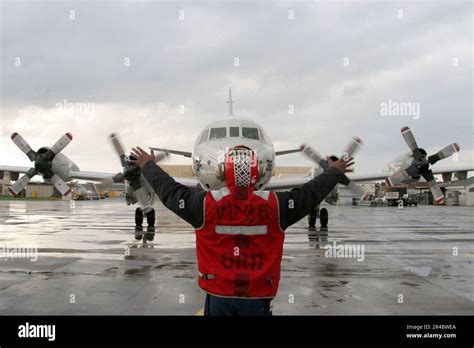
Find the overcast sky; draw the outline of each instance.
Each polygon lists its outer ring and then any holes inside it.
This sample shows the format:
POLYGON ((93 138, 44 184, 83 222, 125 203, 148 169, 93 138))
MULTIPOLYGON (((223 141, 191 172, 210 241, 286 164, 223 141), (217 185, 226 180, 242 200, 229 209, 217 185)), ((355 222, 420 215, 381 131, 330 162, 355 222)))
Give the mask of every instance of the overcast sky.
MULTIPOLYGON (((461 145, 459 164, 473 162, 473 60, 472 54, 473 8, 471 2, 365 2, 351 3, 262 1, 258 4, 249 1, 223 2, 212 1, 172 2, 80 2, 1 2, 1 84, 0 165, 29 165, 28 159, 9 139, 13 131, 20 132, 33 148, 51 146, 66 130, 73 134, 74 140, 64 151, 81 169, 91 171, 118 171, 119 163, 108 140, 110 132, 118 132, 127 146, 157 146, 190 151, 198 133, 210 120, 227 115, 227 88, 232 85, 235 113, 252 118, 267 130, 277 150, 293 148, 304 142, 310 143, 323 154, 340 152, 351 136, 359 135, 366 144, 356 159, 358 173, 380 170, 394 157, 407 149, 400 134, 400 127, 407 125, 411 127, 420 145, 433 153, 454 140, 461 145), (381 104, 391 102, 415 103, 409 116, 382 115, 381 104), (75 102, 75 109, 60 107, 75 102)), ((311 165, 300 153, 278 158, 279 165, 311 165)), ((173 156, 168 163, 190 163, 189 159, 173 156)), ((453 160, 447 159, 442 164, 451 165, 453 160)))

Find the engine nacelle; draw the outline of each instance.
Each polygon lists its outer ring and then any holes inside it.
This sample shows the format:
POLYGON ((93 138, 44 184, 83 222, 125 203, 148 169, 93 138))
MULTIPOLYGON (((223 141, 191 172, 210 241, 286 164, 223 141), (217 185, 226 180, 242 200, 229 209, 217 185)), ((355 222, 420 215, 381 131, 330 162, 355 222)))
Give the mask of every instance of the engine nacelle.
MULTIPOLYGON (((398 156, 392 161, 390 162, 386 168, 386 172, 394 173, 401 169, 401 168, 405 169, 409 167, 413 162, 414 161, 414 157, 412 152, 407 152, 398 156)), ((414 183, 418 182, 420 180, 421 176, 413 176, 415 177, 411 177, 403 182, 403 183, 407 184, 414 183)), ((421 150, 425 153, 423 149, 419 149, 421 150)))
MULTIPOLYGON (((67 182, 71 180, 70 173, 72 171, 79 171, 79 167, 71 160, 65 155, 61 153, 57 153, 54 157, 51 164, 51 168, 63 181, 67 182)), ((39 154, 43 153, 51 149, 48 147, 43 147, 38 150, 39 154)), ((47 180, 47 178, 44 179, 47 180)))
POLYGON ((403 182, 404 184, 408 184, 415 183, 419 181, 421 177, 419 176, 417 177, 412 177, 408 179, 403 182))

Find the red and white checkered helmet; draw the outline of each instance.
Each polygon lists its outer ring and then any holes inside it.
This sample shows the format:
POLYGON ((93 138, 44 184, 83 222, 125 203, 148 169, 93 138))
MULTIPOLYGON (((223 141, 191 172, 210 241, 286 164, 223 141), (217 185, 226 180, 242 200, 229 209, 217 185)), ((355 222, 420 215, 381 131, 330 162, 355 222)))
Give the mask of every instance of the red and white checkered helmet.
POLYGON ((238 187, 243 188, 254 187, 259 181, 259 174, 257 157, 253 150, 244 145, 238 145, 228 150, 225 159, 225 180, 228 187, 238 187))

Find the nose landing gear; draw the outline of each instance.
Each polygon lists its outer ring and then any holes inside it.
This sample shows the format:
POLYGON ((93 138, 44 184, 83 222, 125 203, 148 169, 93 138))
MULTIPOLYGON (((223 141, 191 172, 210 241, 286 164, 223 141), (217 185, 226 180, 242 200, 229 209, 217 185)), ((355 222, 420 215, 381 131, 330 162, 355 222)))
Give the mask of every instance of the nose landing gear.
POLYGON ((327 209, 325 208, 320 209, 319 206, 317 206, 313 208, 312 207, 308 215, 308 237, 310 242, 314 242, 318 240, 322 241, 323 240, 327 240, 328 230, 328 225, 329 217, 327 209), (319 216, 320 226, 319 233, 316 229, 316 221, 319 216))
POLYGON ((321 227, 323 227, 327 228, 329 218, 327 209, 325 208, 320 209, 319 206, 317 206, 313 208, 312 207, 308 215, 308 227, 310 230, 315 229, 316 225, 316 221, 319 216, 321 227))
POLYGON ((137 208, 135 211, 135 240, 143 240, 144 244, 147 241, 153 241, 155 236, 155 210, 152 208, 147 212, 145 214, 142 208, 137 208), (147 225, 146 233, 144 233, 143 224, 144 216, 146 215, 147 222, 148 226, 147 225))
POLYGON ((324 208, 320 210, 319 218, 320 218, 321 227, 323 228, 327 228, 328 224, 329 216, 328 217, 328 212, 326 208, 324 208))

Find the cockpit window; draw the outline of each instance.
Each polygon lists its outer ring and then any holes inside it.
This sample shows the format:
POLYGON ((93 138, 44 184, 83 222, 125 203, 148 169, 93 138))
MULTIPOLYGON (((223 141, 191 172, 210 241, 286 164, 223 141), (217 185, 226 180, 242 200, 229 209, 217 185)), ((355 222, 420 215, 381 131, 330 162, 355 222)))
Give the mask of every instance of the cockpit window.
POLYGON ((239 137, 239 127, 230 127, 230 137, 239 137))
POLYGON ((209 129, 205 129, 202 134, 200 139, 199 144, 201 144, 207 141, 208 139, 209 133, 209 129))
POLYGON ((242 137, 256 140, 259 140, 259 135, 258 130, 257 128, 243 127, 242 128, 242 137))
POLYGON ((264 131, 263 133, 262 129, 260 129, 260 133, 261 141, 264 143, 266 143, 266 138, 265 140, 264 131))
POLYGON ((219 127, 217 128, 211 128, 209 140, 219 139, 227 137, 226 136, 226 127, 219 127))

